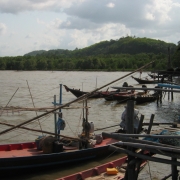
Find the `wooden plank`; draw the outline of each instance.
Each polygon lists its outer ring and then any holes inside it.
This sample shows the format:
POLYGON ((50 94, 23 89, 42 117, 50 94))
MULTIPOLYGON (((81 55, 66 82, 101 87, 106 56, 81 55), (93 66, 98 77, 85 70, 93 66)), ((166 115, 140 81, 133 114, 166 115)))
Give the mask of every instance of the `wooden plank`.
POLYGON ((129 155, 134 156, 138 158, 139 158, 152 161, 162 163, 168 164, 172 164, 175 165, 180 166, 180 162, 176 161, 169 160, 160 158, 151 157, 147 155, 140 154, 133 152, 129 151, 129 150, 117 147, 113 145, 110 145, 109 148, 110 151, 113 151, 121 153, 125 153, 129 155))

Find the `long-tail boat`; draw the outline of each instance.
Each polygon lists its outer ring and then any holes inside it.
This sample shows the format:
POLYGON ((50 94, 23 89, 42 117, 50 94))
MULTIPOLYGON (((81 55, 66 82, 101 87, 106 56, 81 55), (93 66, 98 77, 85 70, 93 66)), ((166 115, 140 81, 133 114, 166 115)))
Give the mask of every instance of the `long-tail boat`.
MULTIPOLYGON (((138 77, 130 76, 140 84, 156 84, 162 81, 160 79, 159 81, 154 79, 150 79, 146 78, 147 79, 136 78, 138 77)), ((167 82, 165 80, 162 82, 167 82)))
POLYGON ((137 94, 135 98, 136 104, 147 103, 148 102, 152 102, 156 100, 157 100, 157 94, 155 93, 152 94, 148 93, 143 93, 141 94, 137 94))
MULTIPOLYGON (((74 89, 67 87, 69 86, 63 85, 65 88, 67 92, 71 92, 74 96, 79 97, 88 93, 89 92, 82 91, 79 89, 74 89)), ((88 98, 101 98, 101 92, 95 91, 97 92, 95 92, 88 96, 88 98)))
POLYGON ((167 78, 169 76, 167 75, 159 75, 155 73, 151 73, 151 75, 149 72, 148 74, 151 78, 155 79, 159 78, 159 79, 163 78, 167 78))
POLYGON ((110 94, 103 98, 108 101, 114 101, 114 100, 118 101, 125 102, 129 100, 134 100, 135 96, 137 93, 138 92, 127 91, 123 92, 118 92, 111 94, 110 94))
MULTIPOLYGON (((66 144, 59 141, 57 148, 53 148, 54 144, 52 146, 50 141, 45 144, 49 144, 49 146, 46 145, 46 148, 40 149, 37 142, 32 142, 13 144, 6 144, 0 145, 0 175, 7 174, 9 172, 13 173, 22 171, 31 170, 35 170, 44 168, 48 167, 49 168, 54 166, 62 167, 65 165, 75 163, 86 160, 109 155, 110 153, 108 150, 109 145, 113 143, 113 144, 118 141, 111 138, 103 138, 101 143, 92 145, 90 143, 84 144, 81 150, 79 146, 85 143, 85 138, 79 144, 77 140, 73 143, 73 140, 69 141, 65 141, 72 144, 66 144)), ((97 140, 93 139, 91 140, 94 142, 97 140)))

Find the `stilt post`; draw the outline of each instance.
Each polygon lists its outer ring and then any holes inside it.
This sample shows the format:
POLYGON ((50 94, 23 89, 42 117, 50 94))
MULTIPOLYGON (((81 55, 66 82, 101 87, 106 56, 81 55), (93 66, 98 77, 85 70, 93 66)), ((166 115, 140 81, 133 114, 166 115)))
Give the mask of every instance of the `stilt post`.
MULTIPOLYGON (((134 102, 133 100, 129 100, 128 102, 127 100, 127 110, 126 121, 127 133, 129 134, 133 134, 134 132, 134 102)), ((130 163, 133 162, 134 162, 135 157, 133 156, 128 155, 128 164, 127 171, 125 177, 126 180, 130 180, 134 179, 135 180, 136 175, 135 170, 135 163, 130 163)), ((128 146, 128 150, 133 151, 134 149, 135 148, 129 147, 128 146)))
POLYGON ((147 132, 147 134, 150 134, 153 123, 154 117, 156 115, 152 114, 151 115, 149 126, 147 132))
MULTIPOLYGON (((177 165, 171 165, 172 173, 172 180, 177 180, 178 178, 178 174, 177 165)), ((173 159, 171 160, 176 162, 177 160, 177 158, 171 158, 173 159)))
POLYGON ((141 132, 144 118, 144 115, 141 114, 140 120, 139 123, 138 128, 136 133, 139 134, 141 132))

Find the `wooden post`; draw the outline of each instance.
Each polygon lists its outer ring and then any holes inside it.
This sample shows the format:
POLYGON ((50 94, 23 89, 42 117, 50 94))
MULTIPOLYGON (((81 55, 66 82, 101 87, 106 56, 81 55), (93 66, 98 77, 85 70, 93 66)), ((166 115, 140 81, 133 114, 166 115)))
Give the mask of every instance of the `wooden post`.
POLYGON ((129 100, 128 102, 127 100, 127 111, 126 120, 127 134, 133 134, 134 132, 134 101, 133 100, 129 100))
MULTIPOLYGON (((174 97, 173 99, 173 92, 171 92, 171 99, 173 102, 174 97)), ((173 88, 170 89, 173 90, 173 88)))
MULTIPOLYGON (((129 134, 133 134, 134 132, 134 102, 133 100, 129 100, 128 102, 127 100, 127 107, 126 111, 127 110, 126 118, 125 122, 126 120, 127 133, 129 134)), ((133 179, 135 180, 136 175, 135 170, 135 164, 130 162, 136 158, 133 156, 128 155, 128 164, 127 171, 125 175, 125 179, 127 180, 131 180, 133 179)), ((128 147, 128 150, 133 151, 134 148, 130 147, 128 147)))
POLYGON ((147 134, 151 134, 150 133, 152 126, 154 118, 154 116, 156 115, 152 114, 151 115, 149 126, 147 132, 147 134))
MULTIPOLYGON (((172 180, 177 180, 178 178, 178 174, 177 165, 171 165, 172 173, 172 180)), ((177 158, 172 158, 172 162, 173 161, 177 162, 177 158)))
POLYGON ((136 133, 139 134, 141 132, 144 118, 144 115, 141 114, 140 120, 139 123, 138 128, 136 133))
POLYGON ((84 116, 84 99, 83 102, 83 121, 85 117, 84 116))
POLYGON ((88 123, 88 111, 87 102, 87 98, 85 102, 86 112, 86 120, 88 123))
MULTIPOLYGON (((173 102, 173 91, 171 91, 171 99, 173 102)), ((171 77, 171 83, 173 81, 172 78, 172 74, 171 77)), ((173 88, 170 89, 173 90, 173 88)))

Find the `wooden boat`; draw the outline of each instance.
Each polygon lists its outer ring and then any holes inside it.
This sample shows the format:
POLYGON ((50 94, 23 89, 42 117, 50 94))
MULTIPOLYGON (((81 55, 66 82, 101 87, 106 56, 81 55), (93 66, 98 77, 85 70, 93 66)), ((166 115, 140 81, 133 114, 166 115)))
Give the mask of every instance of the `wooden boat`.
MULTIPOLYGON (((91 93, 93 94, 87 97, 92 98, 101 98, 105 97, 104 98, 110 95, 115 94, 118 92, 120 92, 120 90, 112 91, 108 91, 109 87, 106 91, 97 91, 93 93, 91 93)), ((83 95, 89 93, 87 92, 82 91, 79 89, 80 90, 70 88, 65 85, 64 86, 67 92, 69 92, 69 91, 74 95, 77 97, 79 97, 83 95)), ((128 86, 127 82, 124 82, 122 86, 123 87, 128 87, 128 86)), ((123 91, 124 93, 124 90, 123 91)))
MULTIPOLYGON (((130 76, 140 84, 156 84, 162 81, 158 80, 160 81, 157 80, 151 79, 146 78, 148 79, 143 79, 137 78, 133 76, 130 76)), ((165 81, 164 80, 164 82, 165 82, 165 81)))
MULTIPOLYGON (((142 85, 143 91, 135 91, 131 91, 132 94, 132 92, 133 92, 132 96, 131 94, 130 95, 129 99, 128 99, 127 94, 122 95, 122 99, 120 101, 118 98, 116 99, 118 102, 116 103, 120 103, 124 102, 126 100, 127 100, 131 99, 137 102, 135 103, 138 104, 149 102, 155 101, 157 98, 157 93, 150 94, 145 88, 147 88, 147 86, 146 85, 142 85), (124 97, 125 99, 126 96, 126 99, 123 100, 124 97)), ((111 87, 113 88, 121 90, 119 89, 123 90, 119 87, 119 88, 117 87, 111 87)), ((128 92, 125 93, 130 93, 130 92, 126 91, 128 92)), ((115 97, 113 98, 115 99, 115 97)))
MULTIPOLYGON (((111 97, 111 96, 120 92, 120 90, 110 91, 106 90, 108 91, 103 91, 101 92, 101 96, 102 98, 111 97)), ((125 90, 124 92, 126 92, 125 90)))
POLYGON ((148 73, 149 76, 154 79, 158 79, 159 77, 159 79, 168 77, 168 75, 160 75, 153 73, 150 74, 148 73))
POLYGON ((157 94, 156 93, 152 94, 142 92, 142 94, 138 93, 140 94, 137 94, 135 98, 136 104, 139 104, 148 102, 152 102, 156 100, 157 100, 157 94))
POLYGON ((131 99, 134 99, 136 94, 137 94, 137 92, 129 91, 123 91, 125 92, 120 92, 116 93, 118 92, 109 95, 103 98, 108 101, 112 101, 117 100, 118 101, 125 102, 131 99))
POLYGON ((48 168, 48 169, 56 166, 61 167, 62 167, 68 164, 76 163, 80 161, 84 161, 86 160, 109 155, 111 153, 107 150, 110 144, 114 144, 118 141, 111 138, 103 138, 102 142, 100 144, 96 144, 92 147, 81 149, 78 148, 77 145, 73 146, 62 144, 60 145, 59 152, 56 151, 51 153, 46 151, 46 153, 43 152, 43 150, 39 150, 38 146, 39 146, 37 142, 20 143, 16 144, 8 144, 0 145, 0 171, 1 175, 6 174, 10 172, 11 173, 21 172, 33 170, 33 171, 44 168, 48 168))
MULTIPOLYGON (((90 169, 73 174, 61 178, 55 179, 58 180, 75 180, 79 179, 88 180, 92 180, 109 179, 116 179, 120 180, 124 179, 127 166, 127 162, 128 160, 127 155, 116 160, 101 165, 90 169)), ((147 163, 147 161, 146 160, 142 160, 139 171, 141 171, 145 166, 147 163)))
MULTIPOLYGON (((64 86, 67 92, 71 92, 74 96, 79 97, 83 95, 89 93, 87 92, 81 91, 80 89, 78 90, 79 89, 74 89, 70 88, 65 85, 64 86)), ((101 92, 97 92, 99 91, 95 92, 91 95, 89 96, 87 97, 89 98, 101 98, 101 92)))
POLYGON ((139 84, 151 84, 164 83, 174 84, 177 85, 175 82, 172 82, 167 80, 161 79, 162 80, 158 79, 160 80, 148 79, 149 78, 145 79, 142 79, 131 76, 132 78, 136 80, 139 84))

